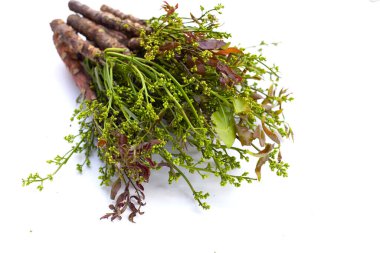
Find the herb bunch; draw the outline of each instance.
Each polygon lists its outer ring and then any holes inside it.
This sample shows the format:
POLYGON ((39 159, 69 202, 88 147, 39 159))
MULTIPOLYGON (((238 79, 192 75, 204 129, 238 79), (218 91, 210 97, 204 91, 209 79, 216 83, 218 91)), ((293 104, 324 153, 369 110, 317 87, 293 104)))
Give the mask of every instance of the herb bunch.
POLYGON ((148 182, 151 172, 167 167, 169 185, 181 178, 185 180, 198 204, 205 209, 210 208, 205 200, 210 195, 194 188, 187 175, 195 173, 204 179, 211 175, 219 178, 222 186, 229 184, 239 187, 243 181, 250 182, 261 179, 261 168, 265 163, 280 176, 286 177, 289 165, 282 160, 280 149, 282 138, 289 138, 294 133, 284 119, 283 104, 292 100, 288 91, 278 88, 279 75, 277 65, 270 68, 260 50, 255 54, 248 53, 245 49, 232 46, 227 41, 231 35, 218 30, 220 26, 216 15, 221 13, 222 4, 206 12, 201 6, 201 16, 180 17, 176 11, 178 6, 163 5, 164 15, 144 21, 104 5, 99 13, 76 1, 69 1, 69 8, 83 16, 70 15, 67 23, 55 19, 51 24, 58 53, 68 67, 83 94, 71 120, 77 120, 80 127, 79 134, 64 137, 73 147, 64 155, 47 161, 56 165, 57 170, 43 178, 37 172, 23 180, 24 185, 36 183, 41 191, 45 181, 50 180, 75 153, 85 153, 85 160, 76 167, 81 173, 83 166, 90 166, 90 155, 95 152, 104 165, 99 169, 101 185, 111 186, 111 199, 116 201, 108 207, 112 210, 101 218, 121 219, 123 213, 130 209, 129 220, 142 213, 145 198, 143 184, 148 182), (233 170, 240 168, 240 160, 249 161, 252 157, 257 159, 255 171, 257 178, 251 177, 248 170, 236 175, 233 170), (77 29, 95 44, 84 41, 76 34, 77 29), (189 154, 189 149, 196 150, 201 155, 197 158, 189 154), (241 145, 235 145, 237 139, 241 145))

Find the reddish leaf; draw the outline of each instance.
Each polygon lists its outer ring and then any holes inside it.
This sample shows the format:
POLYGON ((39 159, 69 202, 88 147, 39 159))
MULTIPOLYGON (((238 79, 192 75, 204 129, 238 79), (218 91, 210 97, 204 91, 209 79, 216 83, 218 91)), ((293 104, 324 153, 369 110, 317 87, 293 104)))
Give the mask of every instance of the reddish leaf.
POLYGON ((265 146, 266 140, 265 135, 262 129, 262 126, 260 125, 258 125, 255 130, 253 135, 254 139, 258 138, 259 140, 260 146, 263 147, 265 146))
POLYGON ((161 50, 159 51, 166 51, 174 49, 179 46, 179 43, 177 42, 168 42, 170 41, 166 42, 162 45, 161 45, 159 49, 161 50))
POLYGON ((113 216, 113 213, 108 213, 106 214, 100 218, 100 220, 104 219, 108 219, 112 214, 113 216))
POLYGON ((117 214, 113 214, 113 217, 112 215, 111 221, 115 220, 117 217, 120 221, 122 218, 121 216, 117 214))
POLYGON ((152 158, 147 157, 146 160, 146 162, 147 160, 149 164, 152 168, 155 167, 156 167, 156 162, 151 159, 152 158))
POLYGON ((204 75, 206 70, 204 62, 199 59, 198 58, 195 62, 193 59, 191 56, 192 55, 187 55, 186 62, 186 66, 190 69, 194 67, 194 64, 197 68, 197 73, 201 75, 204 75))
POLYGON ((143 177, 145 182, 148 182, 149 181, 150 173, 150 168, 144 164, 137 162, 133 164, 135 168, 139 170, 139 175, 143 177))
POLYGON ((197 60, 195 63, 197 67, 197 73, 201 75, 204 75, 206 71, 206 69, 204 64, 201 60, 197 60))
POLYGON ((198 41, 199 47, 200 48, 204 50, 211 50, 218 49, 222 47, 227 44, 225 42, 221 40, 212 39, 208 39, 206 40, 198 41))
POLYGON ((258 178, 258 181, 262 180, 261 179, 261 170, 262 166, 266 163, 269 158, 268 154, 267 156, 259 158, 259 159, 256 165, 255 172, 258 178))
POLYGON ((229 48, 220 50, 216 52, 215 53, 215 54, 220 55, 228 55, 232 53, 238 54, 242 54, 243 52, 237 48, 235 47, 231 47, 229 48))
POLYGON ((146 151, 150 150, 153 146, 161 143, 161 141, 157 139, 155 139, 151 140, 152 141, 142 143, 137 146, 136 149, 138 151, 146 150, 146 151))
POLYGON ((173 15, 172 14, 176 11, 174 10, 178 9, 178 3, 174 6, 169 5, 168 2, 164 1, 164 5, 161 7, 167 12, 167 16, 173 15))
POLYGON ((124 206, 125 201, 129 193, 130 192, 124 191, 126 192, 121 193, 118 197, 116 201, 116 206, 124 206))
POLYGON ((251 145, 252 142, 254 138, 254 134, 249 128, 242 126, 236 125, 237 135, 238 133, 239 140, 243 146, 247 146, 251 145))
POLYGON ((137 196, 135 195, 130 197, 132 198, 130 199, 135 199, 136 201, 139 205, 143 205, 143 204, 142 200, 137 196))
POLYGON ((273 150, 274 146, 273 144, 266 144, 264 149, 259 152, 259 154, 263 155, 267 155, 273 150))
POLYGON ((138 183, 136 183, 137 187, 141 190, 144 191, 144 188, 142 184, 138 183))
POLYGON ((255 128, 253 136, 255 140, 256 139, 260 137, 261 128, 260 130, 260 125, 259 125, 255 128))
POLYGON ((121 180, 119 177, 114 183, 111 189, 110 199, 111 198, 113 200, 114 200, 117 194, 121 187, 121 180))
POLYGON ((107 141, 103 139, 99 139, 97 145, 100 149, 101 148, 105 147, 105 146, 107 143, 107 141))
POLYGON ((232 82, 234 84, 238 83, 242 81, 242 77, 241 77, 234 72, 230 67, 223 63, 219 61, 218 61, 216 65, 216 69, 220 72, 225 73, 232 82))
POLYGON ((197 37, 194 32, 184 32, 184 34, 186 38, 186 42, 188 43, 192 43, 197 40, 197 37))
POLYGON ((278 144, 282 143, 281 142, 281 139, 280 134, 275 131, 271 131, 270 129, 266 127, 264 123, 263 122, 262 126, 265 133, 270 139, 278 144))
POLYGON ((221 73, 219 80, 219 82, 223 85, 227 85, 229 81, 229 79, 227 75, 223 73, 221 73))
POLYGON ((132 202, 129 202, 128 205, 132 212, 137 212, 137 208, 135 206, 132 202))
POLYGON ((133 223, 135 223, 134 220, 134 216, 135 218, 136 214, 137 213, 133 212, 128 216, 128 220, 133 223))

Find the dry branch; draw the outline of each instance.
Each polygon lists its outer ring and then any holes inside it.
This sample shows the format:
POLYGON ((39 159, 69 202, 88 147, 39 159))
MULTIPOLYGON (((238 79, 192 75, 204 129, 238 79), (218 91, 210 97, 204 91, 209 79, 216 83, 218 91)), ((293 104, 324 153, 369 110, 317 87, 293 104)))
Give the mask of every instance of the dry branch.
POLYGON ((80 90, 87 100, 92 100, 96 99, 96 95, 90 87, 90 83, 91 79, 86 73, 82 66, 80 61, 77 56, 77 54, 73 52, 67 44, 62 41, 61 37, 58 33, 54 33, 53 38, 54 44, 59 55, 71 74, 77 86, 80 90))
POLYGON ((93 22, 87 18, 83 18, 77 15, 73 14, 67 18, 67 24, 74 28, 78 32, 86 36, 87 39, 93 41, 100 49, 113 48, 126 48, 126 54, 130 53, 129 49, 117 39, 110 35, 106 28, 93 22))

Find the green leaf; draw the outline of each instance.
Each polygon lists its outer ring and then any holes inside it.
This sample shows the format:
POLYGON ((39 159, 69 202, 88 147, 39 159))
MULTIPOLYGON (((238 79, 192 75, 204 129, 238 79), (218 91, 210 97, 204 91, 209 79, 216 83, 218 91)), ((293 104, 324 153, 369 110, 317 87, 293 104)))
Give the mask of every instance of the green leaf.
POLYGON ((250 107, 247 101, 240 97, 236 98, 234 98, 232 102, 233 102, 235 113, 246 113, 250 112, 250 107))
POLYGON ((211 118, 214 125, 214 128, 219 137, 224 143, 227 147, 231 147, 233 144, 235 140, 236 136, 236 132, 235 123, 232 110, 229 107, 225 106, 220 106, 218 110, 212 114, 211 118))

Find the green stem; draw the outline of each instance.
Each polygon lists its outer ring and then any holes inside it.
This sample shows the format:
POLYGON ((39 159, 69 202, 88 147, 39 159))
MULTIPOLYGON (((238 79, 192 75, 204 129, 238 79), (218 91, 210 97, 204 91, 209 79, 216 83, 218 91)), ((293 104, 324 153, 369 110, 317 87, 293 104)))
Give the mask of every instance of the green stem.
POLYGON ((164 86, 163 85, 164 89, 168 95, 176 105, 181 112, 181 113, 191 129, 195 132, 197 132, 196 130, 190 121, 185 112, 183 108, 176 99, 167 88, 168 87, 164 86))
POLYGON ((226 105, 231 106, 231 103, 226 99, 220 95, 216 92, 212 90, 210 91, 214 96, 218 97, 221 101, 222 99, 222 103, 223 101, 226 105))
MULTIPOLYGON (((170 167, 171 168, 178 172, 183 178, 191 190, 194 196, 195 196, 196 192, 190 181, 186 176, 178 167, 173 164, 171 160, 167 159, 163 153, 161 151, 160 153, 161 157, 167 162, 170 167)), ((198 199, 196 199, 200 206, 202 206, 202 202, 198 199)))

